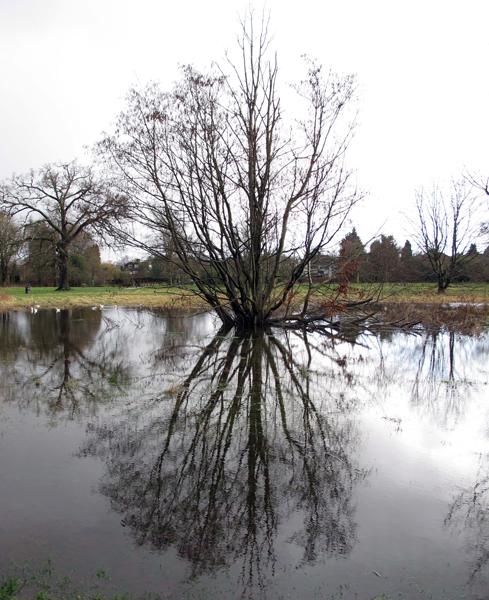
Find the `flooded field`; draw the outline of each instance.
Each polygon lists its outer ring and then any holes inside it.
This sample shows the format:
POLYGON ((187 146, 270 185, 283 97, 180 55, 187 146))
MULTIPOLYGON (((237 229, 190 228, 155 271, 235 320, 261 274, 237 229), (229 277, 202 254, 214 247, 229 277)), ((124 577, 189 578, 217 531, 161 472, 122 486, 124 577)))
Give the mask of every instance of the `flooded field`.
POLYGON ((360 600, 386 595, 393 598, 489 598, 489 423, 488 366, 489 336, 470 337, 434 332, 363 334, 347 331, 335 336, 276 331, 270 334, 240 337, 222 331, 211 315, 171 317, 145 310, 105 308, 11 313, 0 317, 0 576, 27 559, 38 561, 50 556, 58 569, 84 577, 101 570, 112 575, 107 589, 136 593, 153 592, 169 598, 341 598, 360 600))

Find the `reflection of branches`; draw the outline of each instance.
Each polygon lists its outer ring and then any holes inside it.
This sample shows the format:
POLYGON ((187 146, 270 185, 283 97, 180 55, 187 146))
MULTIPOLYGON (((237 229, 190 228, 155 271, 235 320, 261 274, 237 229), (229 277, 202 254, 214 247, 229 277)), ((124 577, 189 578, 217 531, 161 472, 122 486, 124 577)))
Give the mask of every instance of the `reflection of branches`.
POLYGON ((456 378, 455 357, 454 347, 455 343, 455 334, 451 330, 448 334, 448 345, 445 341, 446 336, 436 332, 426 335, 423 340, 417 366, 412 392, 412 400, 414 404, 419 405, 426 404, 427 400, 432 408, 436 406, 441 391, 445 391, 444 413, 441 420, 446 425, 450 416, 458 418, 460 411, 459 401, 460 395, 458 383, 456 378))
POLYGON ((12 314, 8 313, 4 313, 0 315, 1 328, 0 326, 0 354, 2 357, 2 361, 7 361, 14 365, 21 351, 20 349, 25 345, 25 338, 12 321, 12 314))
POLYGON ((157 407, 153 404, 146 414, 129 413, 120 425, 91 427, 89 440, 80 455, 95 454, 106 461, 106 474, 100 485, 101 492, 110 498, 113 508, 123 516, 122 524, 129 527, 137 543, 162 551, 173 545, 189 561, 193 577, 241 561, 241 583, 245 593, 263 590, 266 569, 274 569, 275 557, 274 543, 280 523, 294 511, 303 514, 303 527, 290 536, 289 542, 304 548, 303 562, 312 562, 327 554, 349 554, 355 542, 354 508, 351 499, 354 485, 364 474, 353 467, 348 450, 356 436, 349 424, 319 408, 308 376, 298 376, 290 349, 278 338, 261 334, 232 337, 221 331, 204 349, 190 372, 172 392, 161 395, 157 407))
POLYGON ((100 311, 78 311, 62 310, 58 312, 52 311, 42 311, 34 315, 20 315, 17 320, 29 319, 28 337, 17 360, 16 366, 8 370, 4 384, 9 386, 13 396, 23 404, 41 403, 45 405, 50 413, 65 414, 71 419, 80 412, 82 405, 86 407, 90 402, 97 403, 104 395, 101 390, 111 383, 110 375, 116 373, 119 380, 124 379, 124 368, 117 354, 103 344, 103 337, 116 328, 109 322, 99 338, 97 357, 92 359, 85 351, 95 340, 100 329, 103 318, 100 311))
MULTIPOLYGON (((303 563, 315 561, 320 553, 348 554, 353 546, 355 525, 352 518, 354 511, 350 504, 350 500, 356 478, 355 473, 344 447, 346 428, 332 423, 317 409, 310 395, 310 377, 305 378, 305 388, 293 365, 292 356, 276 338, 271 339, 279 351, 289 379, 292 384, 292 394, 300 398, 302 402, 303 439, 299 441, 290 434, 281 386, 281 376, 277 364, 269 346, 266 347, 267 358, 275 378, 275 384, 284 434, 290 446, 294 446, 300 462, 296 481, 290 481, 289 486, 295 488, 295 496, 301 499, 298 507, 304 509, 307 516, 304 531, 296 532, 290 539, 304 548, 303 563), (347 473, 347 477, 340 477, 340 470, 334 460, 342 462, 341 470, 347 473), (323 456, 331 459, 324 462, 323 456), (324 494, 329 488, 329 495, 324 494)), ((309 369, 312 360, 310 349, 307 348, 309 369)))
POLYGON ((489 563, 489 524, 488 520, 489 510, 489 455, 480 456, 479 468, 474 485, 467 488, 458 494, 452 503, 444 523, 464 531, 470 538, 469 549, 475 556, 471 568, 470 582, 482 575, 482 571, 489 563))

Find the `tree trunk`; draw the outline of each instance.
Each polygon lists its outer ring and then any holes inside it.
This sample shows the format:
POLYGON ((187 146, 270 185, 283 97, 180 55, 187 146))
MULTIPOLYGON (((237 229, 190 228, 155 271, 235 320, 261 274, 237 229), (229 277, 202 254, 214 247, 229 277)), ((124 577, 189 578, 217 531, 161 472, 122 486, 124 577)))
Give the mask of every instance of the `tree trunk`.
POLYGON ((440 294, 445 294, 446 290, 448 287, 450 283, 451 279, 449 278, 438 278, 438 289, 437 293, 440 294))
POLYGON ((8 265, 7 261, 2 260, 1 263, 1 286, 4 287, 6 283, 8 275, 8 265))
POLYGON ((59 272, 60 276, 59 285, 56 291, 69 291, 70 289, 68 277, 68 255, 65 249, 59 248, 59 272))

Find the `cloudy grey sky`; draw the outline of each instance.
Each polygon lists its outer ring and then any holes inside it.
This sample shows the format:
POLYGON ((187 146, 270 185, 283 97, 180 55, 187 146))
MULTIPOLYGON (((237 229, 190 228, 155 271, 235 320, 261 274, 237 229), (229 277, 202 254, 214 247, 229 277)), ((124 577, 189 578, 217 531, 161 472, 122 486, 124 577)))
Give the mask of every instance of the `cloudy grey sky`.
MULTIPOLYGON (((384 222, 383 231, 394 234, 401 244, 407 235, 399 211, 409 212, 415 187, 459 174, 463 167, 489 175, 489 34, 489 1, 413 0, 409 3, 392 0, 304 0, 297 2, 267 0, 266 9, 270 14, 282 83, 298 81, 303 73, 300 56, 304 53, 336 71, 357 74, 360 87, 360 125, 351 149, 350 164, 357 169, 358 182, 370 195, 352 217, 365 242, 384 222)), ((114 120, 129 86, 157 79, 167 88, 178 76, 178 65, 192 63, 200 69, 222 59, 225 49, 234 50, 240 21, 249 3, 241 0, 219 0, 175 2, 153 0, 0 0, 0 179, 38 167, 46 163, 84 155, 83 146, 92 145, 114 120)), ((261 16, 263 3, 253 2, 254 10, 261 16)))

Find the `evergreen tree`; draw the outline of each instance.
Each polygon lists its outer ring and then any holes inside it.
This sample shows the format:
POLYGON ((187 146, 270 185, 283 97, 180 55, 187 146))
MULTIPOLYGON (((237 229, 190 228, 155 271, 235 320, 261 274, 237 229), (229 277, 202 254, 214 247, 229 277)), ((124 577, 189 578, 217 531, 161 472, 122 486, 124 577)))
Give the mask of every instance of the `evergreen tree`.
POLYGON ((368 257, 369 277, 372 281, 383 282, 388 282, 393 281, 398 278, 399 257, 400 251, 392 235, 388 236, 382 235, 380 239, 373 242, 370 248, 370 253, 368 257))
POLYGON ((365 265, 365 251, 364 246, 354 227, 351 232, 346 235, 340 243, 339 262, 339 269, 347 276, 349 280, 358 282, 362 279, 365 265))

